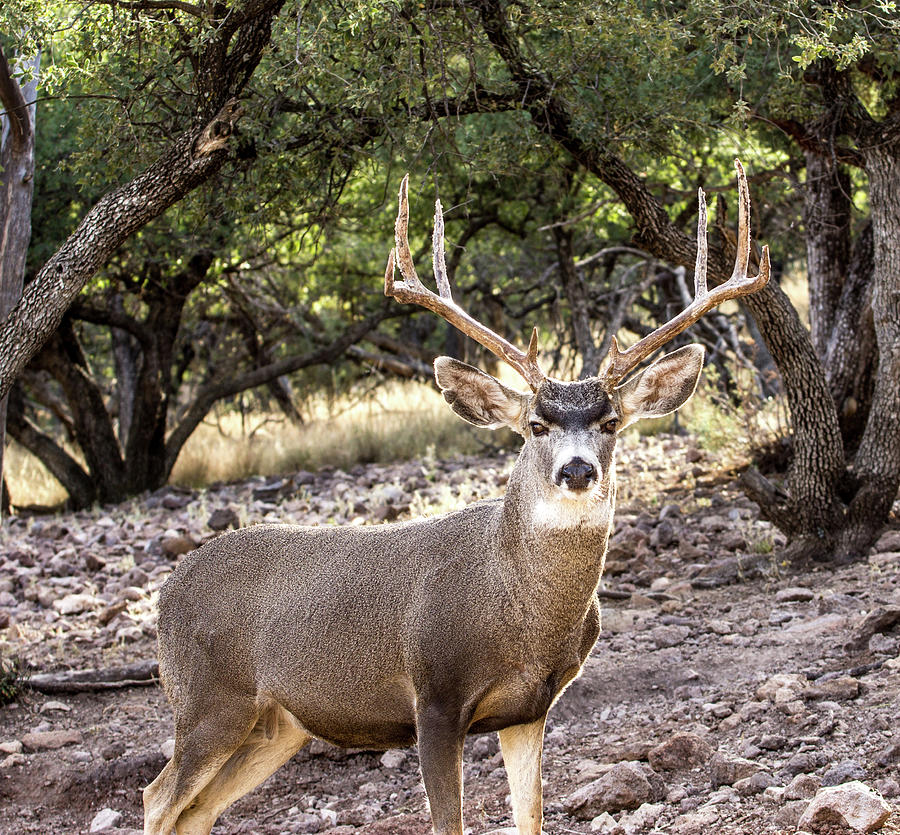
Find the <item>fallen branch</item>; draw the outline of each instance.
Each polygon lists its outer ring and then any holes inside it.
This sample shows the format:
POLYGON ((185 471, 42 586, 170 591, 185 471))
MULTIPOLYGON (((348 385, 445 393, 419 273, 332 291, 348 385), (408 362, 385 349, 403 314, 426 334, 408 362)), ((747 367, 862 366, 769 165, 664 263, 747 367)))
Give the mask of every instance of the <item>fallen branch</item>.
POLYGON ((139 662, 134 664, 112 668, 69 671, 34 675, 24 679, 23 684, 32 689, 47 694, 88 692, 157 684, 159 676, 158 664, 155 660, 139 662))

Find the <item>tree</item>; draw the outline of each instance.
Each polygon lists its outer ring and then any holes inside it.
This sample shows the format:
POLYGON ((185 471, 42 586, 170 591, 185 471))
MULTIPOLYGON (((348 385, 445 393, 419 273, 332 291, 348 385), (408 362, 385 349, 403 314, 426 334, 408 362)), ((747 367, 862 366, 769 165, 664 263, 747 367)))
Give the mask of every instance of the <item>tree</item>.
MULTIPOLYGON (((237 98, 246 86, 271 37, 272 22, 285 0, 248 0, 239 4, 202 7, 164 0, 146 7, 167 10, 178 23, 194 23, 194 30, 180 26, 173 27, 182 35, 179 48, 191 54, 195 70, 193 105, 171 142, 154 162, 128 182, 108 192, 90 209, 67 240, 49 259, 25 289, 20 300, 0 331, 0 397, 6 397, 15 379, 60 324, 67 309, 90 278, 128 237, 215 174, 227 160, 229 143, 242 112, 237 98)), ((145 4, 138 2, 133 8, 141 9, 145 4)))
MULTIPOLYGON (((18 73, 11 69, 5 53, 0 44, 0 98, 4 111, 0 121, 0 322, 6 318, 21 295, 26 257, 31 230, 31 209, 34 180, 35 97, 39 76, 40 52, 31 59, 21 62, 18 73), (20 85, 17 75, 27 75, 20 85)), ((8 402, 7 396, 0 396, 0 476, 2 478, 8 402)), ((5 479, 0 490, 2 497, 0 513, 6 509, 5 479)))

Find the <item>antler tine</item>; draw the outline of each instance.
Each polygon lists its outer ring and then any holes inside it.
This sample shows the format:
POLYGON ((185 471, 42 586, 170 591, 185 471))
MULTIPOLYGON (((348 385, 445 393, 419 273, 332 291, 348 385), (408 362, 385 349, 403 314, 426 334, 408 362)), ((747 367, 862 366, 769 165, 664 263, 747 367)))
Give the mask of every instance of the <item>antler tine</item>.
POLYGON ((395 246, 389 255, 385 273, 385 294, 402 303, 416 304, 437 314, 493 353, 516 370, 528 383, 535 392, 546 378, 537 361, 537 328, 533 331, 527 354, 516 347, 462 310, 452 298, 444 255, 444 223, 440 200, 436 200, 432 246, 433 266, 439 294, 428 289, 418 277, 408 242, 409 207, 408 198, 408 173, 403 179, 400 186, 398 215, 395 224, 395 246), (394 282, 395 262, 404 280, 394 282))
POLYGON ((695 270, 695 298, 689 306, 674 318, 624 351, 620 351, 614 337, 609 348, 607 367, 601 378, 605 387, 611 391, 631 370, 661 347, 698 320, 707 312, 727 300, 750 294, 764 287, 771 276, 768 246, 763 247, 758 275, 749 279, 747 275, 750 251, 750 210, 749 189, 743 168, 739 160, 734 160, 738 178, 739 203, 738 240, 734 270, 728 281, 710 291, 707 286, 707 213, 705 197, 701 188, 698 192, 698 217, 697 252, 695 270))
POLYGON ((700 298, 708 294, 707 277, 708 246, 707 241, 707 206, 703 188, 698 188, 698 195, 697 253, 694 274, 695 298, 700 298))

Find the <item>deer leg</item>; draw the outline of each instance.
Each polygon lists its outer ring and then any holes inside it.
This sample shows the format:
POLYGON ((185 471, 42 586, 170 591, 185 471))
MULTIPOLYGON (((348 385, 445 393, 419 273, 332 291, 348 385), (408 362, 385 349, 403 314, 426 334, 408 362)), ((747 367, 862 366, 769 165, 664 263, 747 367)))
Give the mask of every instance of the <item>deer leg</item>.
POLYGON ((279 706, 275 706, 260 717, 250 734, 179 816, 175 825, 177 835, 208 835, 217 819, 226 808, 265 780, 286 762, 302 747, 310 741, 311 736, 298 726, 291 715, 279 706))
POLYGON ((462 757, 465 728, 457 714, 450 715, 437 705, 429 705, 417 708, 417 732, 420 766, 431 813, 434 835, 463 835, 462 804, 462 757))
POLYGON ((544 729, 546 715, 535 722, 508 727, 498 732, 510 788, 514 819, 518 835, 540 835, 542 824, 542 797, 541 764, 544 729))
POLYGON ((144 827, 145 835, 170 835, 181 812, 215 775, 249 734, 258 719, 258 708, 252 701, 227 705, 204 705, 205 709, 195 711, 196 721, 183 720, 176 723, 175 751, 172 758, 153 782, 144 789, 143 796, 145 814, 144 827))

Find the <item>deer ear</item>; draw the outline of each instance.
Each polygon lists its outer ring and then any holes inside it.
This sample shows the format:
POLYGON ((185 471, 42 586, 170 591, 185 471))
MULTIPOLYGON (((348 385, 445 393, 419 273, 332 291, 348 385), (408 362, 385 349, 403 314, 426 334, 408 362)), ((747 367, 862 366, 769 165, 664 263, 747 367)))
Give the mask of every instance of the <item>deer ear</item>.
POLYGON ((616 406, 620 411, 621 426, 627 425, 642 418, 663 416, 681 407, 694 393, 702 369, 705 351, 701 345, 688 345, 662 357, 643 371, 615 389, 616 406))
POLYGON ((436 380, 446 400, 456 414, 474 425, 495 429, 506 425, 521 434, 525 432, 525 417, 531 396, 509 388, 490 375, 474 367, 449 357, 438 357, 434 363, 436 380))

